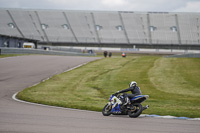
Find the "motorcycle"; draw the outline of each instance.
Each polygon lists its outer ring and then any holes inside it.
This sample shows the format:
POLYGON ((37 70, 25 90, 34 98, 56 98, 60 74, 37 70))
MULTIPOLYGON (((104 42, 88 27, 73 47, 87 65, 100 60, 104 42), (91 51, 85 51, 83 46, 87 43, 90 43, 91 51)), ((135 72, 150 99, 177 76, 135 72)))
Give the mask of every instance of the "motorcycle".
POLYGON ((129 117, 133 118, 137 118, 142 112, 144 110, 148 108, 150 107, 147 105, 143 107, 141 103, 148 99, 150 97, 147 95, 138 95, 129 100, 131 104, 125 105, 121 104, 125 102, 125 95, 127 94, 120 94, 116 95, 114 94, 110 96, 109 101, 104 107, 102 111, 102 113, 104 116, 108 116, 112 114, 115 115, 129 115, 129 117))

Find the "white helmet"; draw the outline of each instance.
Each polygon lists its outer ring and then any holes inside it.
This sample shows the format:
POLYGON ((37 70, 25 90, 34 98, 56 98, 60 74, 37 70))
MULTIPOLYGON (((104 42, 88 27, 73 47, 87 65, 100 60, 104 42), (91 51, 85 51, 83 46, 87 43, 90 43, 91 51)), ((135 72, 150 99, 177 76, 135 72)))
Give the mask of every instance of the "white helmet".
POLYGON ((132 87, 137 86, 137 83, 134 81, 132 81, 129 85, 129 87, 132 87))

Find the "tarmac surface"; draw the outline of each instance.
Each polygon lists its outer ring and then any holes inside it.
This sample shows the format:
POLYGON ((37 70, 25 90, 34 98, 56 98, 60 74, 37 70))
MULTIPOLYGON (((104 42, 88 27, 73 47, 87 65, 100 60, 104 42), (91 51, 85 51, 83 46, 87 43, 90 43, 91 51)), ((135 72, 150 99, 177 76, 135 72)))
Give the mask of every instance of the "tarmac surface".
POLYGON ((85 57, 63 56, 32 55, 30 56, 23 56, 11 57, 0 59, 0 133, 75 133, 79 132, 84 133, 132 133, 136 132, 139 133, 200 133, 200 121, 182 120, 173 119, 153 118, 148 117, 130 118, 127 116, 113 116, 113 115, 106 117, 99 112, 76 110, 70 109, 56 108, 45 106, 41 106, 24 103, 19 102, 12 99, 13 94, 17 92, 35 84, 51 76, 62 72, 81 64, 98 59, 94 57, 85 57))

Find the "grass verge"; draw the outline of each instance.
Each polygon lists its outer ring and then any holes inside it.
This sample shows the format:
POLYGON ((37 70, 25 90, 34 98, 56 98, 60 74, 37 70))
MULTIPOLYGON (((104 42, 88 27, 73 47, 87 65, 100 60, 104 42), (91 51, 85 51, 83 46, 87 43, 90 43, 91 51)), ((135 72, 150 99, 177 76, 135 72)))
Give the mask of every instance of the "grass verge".
POLYGON ((111 58, 104 58, 100 60, 91 62, 83 66, 68 72, 53 76, 52 78, 35 86, 26 89, 17 94, 17 98, 27 101, 44 104, 64 107, 88 110, 101 111, 104 106, 108 101, 109 96, 119 90, 128 88, 129 81, 136 80, 141 89, 142 93, 151 96, 144 104, 150 105, 150 108, 143 112, 147 114, 170 115, 177 116, 196 117, 200 117, 200 98, 199 100, 200 92, 199 84, 200 66, 200 59, 184 58, 164 58, 160 56, 128 56, 127 58, 123 58, 120 56, 116 56, 111 58))
POLYGON ((22 54, 0 54, 0 58, 10 57, 17 56, 22 56, 22 54))

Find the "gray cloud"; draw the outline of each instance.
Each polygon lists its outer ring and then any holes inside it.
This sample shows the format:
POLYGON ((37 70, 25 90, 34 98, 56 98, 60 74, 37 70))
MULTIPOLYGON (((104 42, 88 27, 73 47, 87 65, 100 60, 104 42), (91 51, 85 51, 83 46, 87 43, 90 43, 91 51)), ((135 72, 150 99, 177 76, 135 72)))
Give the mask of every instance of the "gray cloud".
POLYGON ((55 9, 76 10, 97 10, 116 11, 153 11, 174 12, 200 12, 200 0, 0 0, 0 8, 22 8, 43 9, 55 9))

